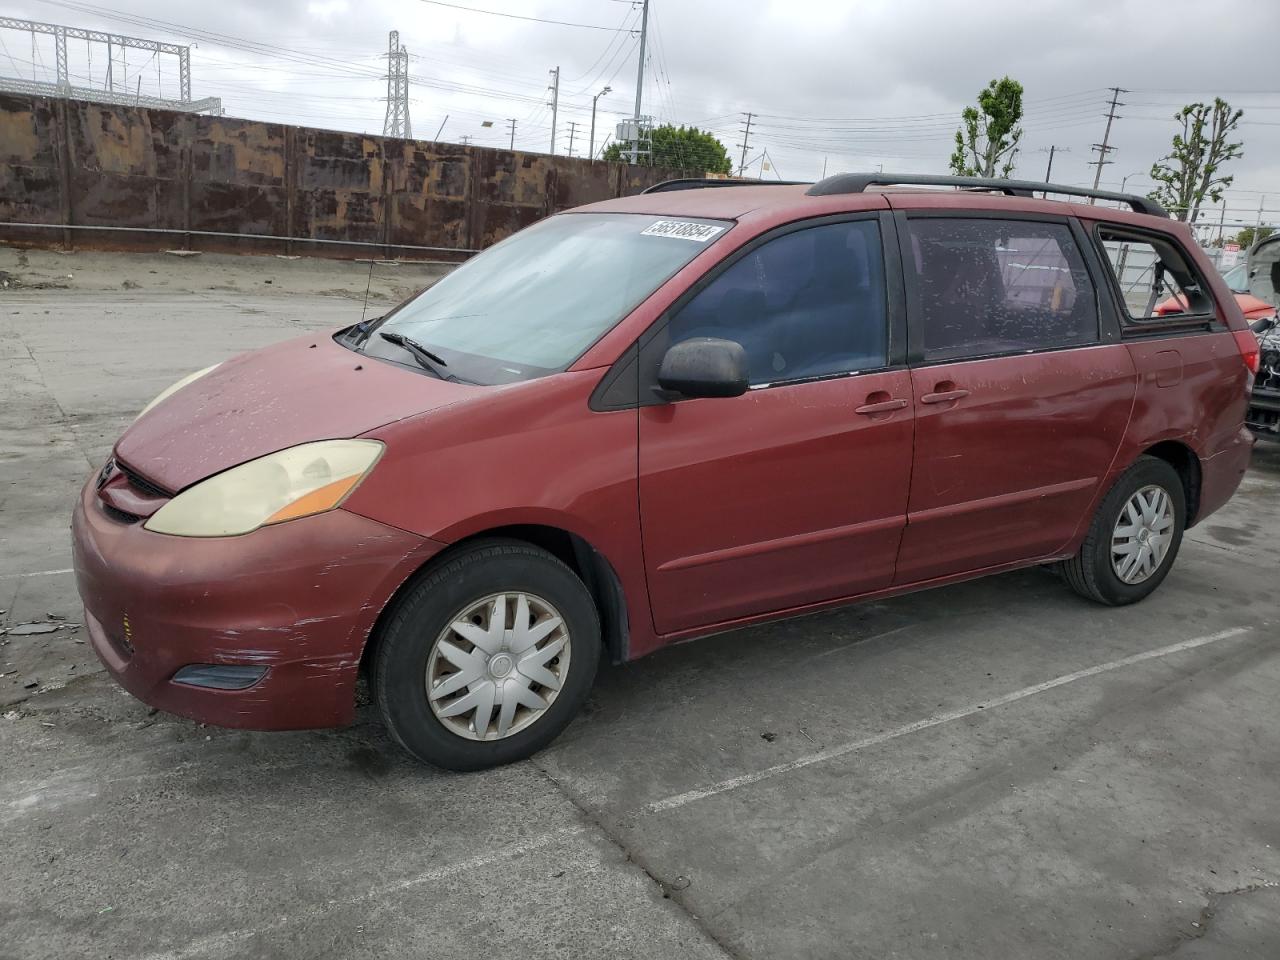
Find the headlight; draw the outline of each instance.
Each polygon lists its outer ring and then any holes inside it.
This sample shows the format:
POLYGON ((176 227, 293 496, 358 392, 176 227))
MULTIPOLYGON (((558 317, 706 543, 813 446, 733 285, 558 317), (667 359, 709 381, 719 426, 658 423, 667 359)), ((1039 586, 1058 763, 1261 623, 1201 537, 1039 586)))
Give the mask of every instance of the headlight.
POLYGON ((370 471, 382 453, 383 443, 370 440, 333 440, 303 444, 239 465, 190 487, 164 505, 144 524, 149 531, 180 536, 205 537, 241 535, 267 525, 336 509, 370 471))
POLYGON ((168 397, 217 368, 221 364, 214 364, 191 374, 183 378, 163 391, 144 407, 134 420, 140 418, 168 397))

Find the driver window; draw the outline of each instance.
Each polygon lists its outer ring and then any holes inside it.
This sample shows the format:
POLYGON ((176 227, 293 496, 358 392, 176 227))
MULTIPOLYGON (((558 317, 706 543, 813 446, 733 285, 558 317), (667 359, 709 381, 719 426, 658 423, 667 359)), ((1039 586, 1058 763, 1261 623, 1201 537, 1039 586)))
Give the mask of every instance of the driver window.
POLYGON ((699 336, 738 341, 746 350, 752 386, 874 369, 887 365, 887 314, 883 258, 878 226, 872 219, 813 226, 779 236, 743 256, 682 307, 666 327, 670 345, 699 336))

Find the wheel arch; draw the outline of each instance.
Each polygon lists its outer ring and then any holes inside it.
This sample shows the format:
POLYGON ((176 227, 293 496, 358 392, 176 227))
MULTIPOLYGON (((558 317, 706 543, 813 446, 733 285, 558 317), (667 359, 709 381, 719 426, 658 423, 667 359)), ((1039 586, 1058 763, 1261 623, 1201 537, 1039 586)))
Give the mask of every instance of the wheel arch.
POLYGON ((1153 456, 1170 464, 1178 474, 1181 479, 1186 499, 1186 521, 1185 525, 1188 529, 1197 522, 1198 518, 1202 485, 1202 467, 1198 456, 1192 448, 1183 441, 1172 439, 1166 439, 1151 445, 1142 451, 1143 455, 1153 456))
POLYGON ((600 618, 602 639, 607 655, 614 664, 624 662, 629 658, 630 628, 625 595, 621 580, 609 560, 580 535, 560 527, 535 523, 519 523, 492 527, 477 531, 450 543, 448 547, 431 558, 405 580, 389 599, 376 619, 361 654, 360 672, 367 676, 374 659, 385 619, 400 597, 440 564, 448 562, 459 550, 480 540, 495 539, 519 540, 545 550, 564 563, 583 581, 591 595, 600 618))

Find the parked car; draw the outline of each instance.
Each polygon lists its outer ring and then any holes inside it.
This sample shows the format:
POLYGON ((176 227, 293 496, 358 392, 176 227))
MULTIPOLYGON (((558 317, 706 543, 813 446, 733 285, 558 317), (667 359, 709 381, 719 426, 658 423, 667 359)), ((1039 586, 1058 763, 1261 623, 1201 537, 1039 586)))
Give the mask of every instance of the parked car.
POLYGON ((1270 312, 1260 311, 1247 317, 1259 341, 1260 364, 1246 418, 1247 424, 1259 438, 1280 441, 1280 326, 1277 322, 1276 308, 1280 303, 1280 235, 1262 239, 1250 249, 1244 279, 1249 291, 1270 308, 1270 312))
POLYGON ((583 705, 601 657, 624 662, 693 636, 1034 565, 1055 564, 1073 590, 1104 605, 1139 602, 1169 574, 1185 529, 1224 505, 1245 473, 1253 440, 1242 424, 1259 348, 1230 292, 1185 228, 1146 199, 1051 186, 1053 192, 1124 200, 1134 211, 1032 198, 1045 184, 885 175, 839 175, 814 185, 667 187, 554 215, 496 245, 381 319, 243 354, 183 380, 146 407, 84 490, 73 518, 75 571, 91 644, 117 682, 147 704, 210 724, 261 729, 330 727, 350 722, 361 668, 389 731, 415 757, 450 769, 474 769, 524 758, 552 741, 583 705), (1111 265, 1121 245, 1146 248, 1159 263, 1149 291, 1128 302, 1111 265), (1149 307, 1172 289, 1189 307, 1170 318, 1149 307))
MULTIPOLYGON (((1222 275, 1224 282, 1233 295, 1247 322, 1252 323, 1258 320, 1275 316, 1277 311, 1276 305, 1254 295, 1251 290, 1248 262, 1241 262, 1222 275)), ((1181 312, 1185 309, 1185 302, 1176 296, 1171 296, 1157 304, 1156 313, 1162 316, 1167 316, 1181 312)))

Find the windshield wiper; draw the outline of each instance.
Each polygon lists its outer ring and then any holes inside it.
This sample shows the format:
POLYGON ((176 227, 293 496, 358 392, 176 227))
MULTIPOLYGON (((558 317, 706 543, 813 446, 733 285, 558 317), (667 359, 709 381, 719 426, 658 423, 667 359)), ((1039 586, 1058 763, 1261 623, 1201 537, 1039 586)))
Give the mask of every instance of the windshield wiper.
POLYGON ((444 381, 456 379, 444 369, 447 365, 446 361, 437 354, 410 338, 393 331, 379 331, 379 335, 382 339, 401 347, 411 354, 420 366, 428 370, 444 381))

